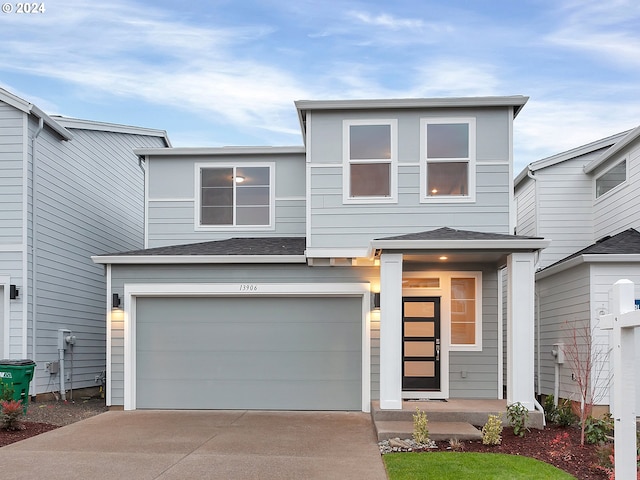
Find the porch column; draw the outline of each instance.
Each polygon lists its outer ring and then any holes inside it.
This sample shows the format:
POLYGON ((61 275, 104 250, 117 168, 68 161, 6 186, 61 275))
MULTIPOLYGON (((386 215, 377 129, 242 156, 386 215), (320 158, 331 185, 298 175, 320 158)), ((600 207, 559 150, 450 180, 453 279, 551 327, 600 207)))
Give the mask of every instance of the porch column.
POLYGON ((507 307, 507 404, 519 402, 530 410, 534 410, 534 400, 535 396, 534 387, 534 319, 535 265, 534 252, 513 253, 508 256, 507 263, 508 280, 507 307))
POLYGON ((380 409, 402 409, 402 380, 401 376, 402 338, 402 254, 382 254, 380 258, 380 409))

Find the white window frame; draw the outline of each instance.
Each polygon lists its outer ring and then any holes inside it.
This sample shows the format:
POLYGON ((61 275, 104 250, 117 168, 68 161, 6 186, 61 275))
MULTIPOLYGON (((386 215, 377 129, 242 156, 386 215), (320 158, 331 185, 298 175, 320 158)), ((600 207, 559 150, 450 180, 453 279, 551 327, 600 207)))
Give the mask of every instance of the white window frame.
POLYGON ((626 156, 621 158, 607 169, 603 171, 594 178, 593 185, 594 198, 596 202, 608 197, 628 184, 629 174, 629 161, 626 156), (609 190, 599 196, 597 194, 597 181, 602 177, 608 173, 614 168, 621 164, 622 162, 626 162, 625 165, 625 180, 609 190))
POLYGON ((430 118, 420 118, 420 203, 472 203, 476 201, 476 119, 473 117, 430 117, 430 118), (430 124, 467 124, 469 128, 469 156, 466 158, 457 158, 427 159, 427 126, 430 124), (429 196, 427 189, 427 164, 437 162, 447 163, 454 162, 468 162, 468 194, 463 196, 429 196))
POLYGON ((475 344, 454 344, 451 336, 450 351, 482 351, 482 304, 483 300, 482 293, 482 272, 451 272, 448 276, 448 289, 449 295, 448 299, 449 319, 450 329, 452 329, 452 321, 451 308, 453 300, 452 293, 452 287, 451 282, 453 278, 459 278, 464 279, 473 278, 475 281, 475 344))
POLYGON ((343 121, 343 203, 348 204, 366 204, 397 203, 397 189, 398 151, 397 128, 397 119, 350 119, 343 121), (389 159, 363 159, 351 160, 350 155, 350 127, 359 125, 390 125, 390 130, 391 154, 389 159), (351 165, 359 163, 381 163, 390 164, 390 196, 385 196, 350 197, 350 189, 351 165))
MULTIPOLYGON (((208 162, 204 163, 195 163, 194 168, 195 185, 194 218, 195 231, 254 231, 275 230, 275 186, 274 182, 275 176, 275 163, 271 162, 241 163, 219 163, 208 162), (201 170, 209 168, 245 168, 248 167, 269 167, 269 225, 203 225, 201 222, 201 170)), ((234 192, 233 204, 234 212, 234 224, 235 222, 235 210, 237 206, 234 192)))

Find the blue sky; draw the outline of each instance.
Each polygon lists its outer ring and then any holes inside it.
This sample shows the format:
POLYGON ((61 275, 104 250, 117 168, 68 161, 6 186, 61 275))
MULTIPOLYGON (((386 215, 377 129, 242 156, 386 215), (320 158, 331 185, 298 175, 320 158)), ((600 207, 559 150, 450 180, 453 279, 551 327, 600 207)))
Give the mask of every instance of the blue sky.
POLYGON ((392 98, 503 95, 525 94, 531 98, 514 124, 515 174, 530 162, 640 125, 640 3, 635 0, 463 0, 401 0, 389 1, 317 0, 106 1, 48 0, 43 13, 28 14, 8 13, 0 13, 0 86, 53 114, 167 130, 174 146, 271 145, 302 145, 294 101, 303 99, 392 98))

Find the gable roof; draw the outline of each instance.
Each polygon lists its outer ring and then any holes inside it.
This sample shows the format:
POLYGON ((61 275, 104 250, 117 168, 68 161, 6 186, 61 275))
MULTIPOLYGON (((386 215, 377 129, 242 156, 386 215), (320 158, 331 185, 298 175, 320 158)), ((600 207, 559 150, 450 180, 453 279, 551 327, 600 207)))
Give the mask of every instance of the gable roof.
POLYGON ((99 264, 126 263, 132 264, 137 263, 303 263, 307 260, 305 256, 306 242, 306 237, 261 237, 259 238, 233 238, 222 240, 180 245, 159 247, 95 256, 91 257, 94 262, 99 264))
POLYGON ((590 262, 607 262, 622 261, 627 262, 636 261, 640 261, 640 232, 633 228, 631 228, 612 236, 607 236, 588 246, 540 270, 539 274, 543 273, 543 277, 574 266, 581 263, 590 262))
POLYGON ((523 180, 527 178, 529 172, 533 172, 585 155, 589 154, 598 150, 609 149, 632 131, 628 130, 623 132, 604 138, 595 141, 542 159, 533 162, 527 165, 516 177, 514 181, 514 187, 517 187, 523 180))
POLYGON ((74 137, 69 131, 45 113, 35 105, 13 94, 2 88, 0 88, 0 101, 5 103, 25 113, 35 115, 37 118, 42 119, 43 123, 53 130, 64 140, 70 140, 74 137))
POLYGON ((634 129, 625 133, 626 133, 623 138, 619 140, 607 150, 598 158, 588 164, 584 168, 584 173, 590 173, 637 139, 640 138, 640 125, 634 129))
POLYGON ((87 130, 128 134, 131 135, 138 135, 158 137, 163 139, 167 147, 172 147, 166 130, 153 129, 149 128, 111 123, 89 120, 53 115, 52 118, 56 120, 60 125, 66 128, 81 130, 87 130))

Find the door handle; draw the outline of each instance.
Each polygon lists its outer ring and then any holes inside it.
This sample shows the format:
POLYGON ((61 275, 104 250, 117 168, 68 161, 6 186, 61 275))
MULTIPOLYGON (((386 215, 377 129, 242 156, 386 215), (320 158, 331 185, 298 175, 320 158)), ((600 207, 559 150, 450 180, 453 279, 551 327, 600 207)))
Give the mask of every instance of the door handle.
POLYGON ((440 345, 438 344, 437 343, 435 349, 436 353, 435 360, 438 361, 439 361, 440 353, 440 345))

